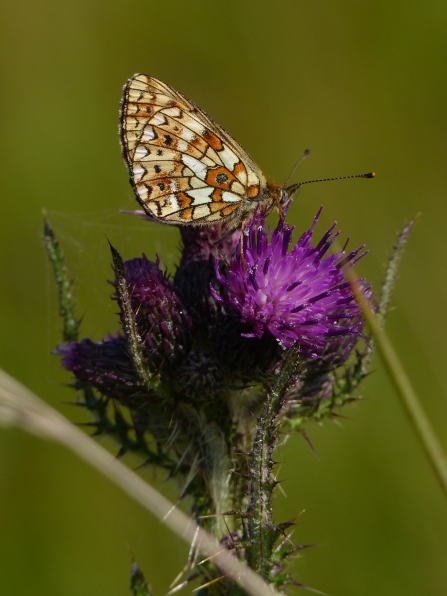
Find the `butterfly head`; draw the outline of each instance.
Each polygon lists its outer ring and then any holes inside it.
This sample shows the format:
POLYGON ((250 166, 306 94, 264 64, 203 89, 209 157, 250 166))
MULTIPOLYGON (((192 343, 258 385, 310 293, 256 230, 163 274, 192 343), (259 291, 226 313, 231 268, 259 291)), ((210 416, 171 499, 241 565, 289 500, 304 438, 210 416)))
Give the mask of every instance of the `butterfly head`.
POLYGON ((288 207, 291 201, 301 185, 300 183, 285 187, 287 186, 271 188, 270 191, 272 199, 271 203, 271 207, 277 207, 280 212, 281 212, 288 207))
MULTIPOLYGON (((268 213, 276 208, 280 214, 281 219, 284 211, 286 212, 290 203, 301 184, 296 184, 289 186, 279 186, 273 183, 268 183, 266 188, 261 198, 261 202, 263 203, 263 208, 267 210, 268 213)), ((253 208, 258 203, 253 202, 252 205, 253 208)))
POLYGON ((283 206, 293 199, 294 196, 299 189, 301 185, 301 183, 297 183, 290 186, 281 188, 281 190, 280 205, 283 206))

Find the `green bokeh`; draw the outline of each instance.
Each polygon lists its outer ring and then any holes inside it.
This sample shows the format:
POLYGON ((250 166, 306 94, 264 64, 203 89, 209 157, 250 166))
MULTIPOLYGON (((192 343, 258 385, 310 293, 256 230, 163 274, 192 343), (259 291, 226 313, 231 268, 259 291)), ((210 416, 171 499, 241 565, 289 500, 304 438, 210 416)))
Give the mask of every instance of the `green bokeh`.
MULTIPOLYGON (((126 257, 159 254, 170 269, 178 257, 177 230, 143 223, 118 213, 136 207, 118 146, 117 125, 121 87, 136 71, 155 75, 189 96, 235 136, 269 175, 281 183, 306 146, 313 153, 299 168, 295 180, 377 171, 377 179, 337 182, 303 187, 289 214, 300 229, 308 226, 320 203, 325 205, 320 232, 336 219, 354 247, 365 241, 371 254, 357 267, 377 288, 396 232, 419 211, 422 215, 406 252, 387 329, 445 446, 447 351, 445 337, 447 175, 447 3, 433 0, 427 2, 250 0, 179 1, 123 0, 38 1, 18 0, 2 4, 0 26, 2 43, 1 127, 2 199, 1 232, 1 366, 73 420, 84 420, 83 413, 64 403, 74 397, 62 384, 69 381, 50 352, 58 342, 60 329, 54 285, 41 242, 41 208, 45 208, 65 250, 76 283, 78 315, 84 315, 83 334, 98 339, 118 326, 107 280, 111 277, 107 239, 126 257)), ((294 541, 319 544, 295 563, 295 575, 303 583, 336 596, 436 596, 447 593, 447 505, 425 461, 378 359, 373 373, 361 388, 364 401, 345 411, 340 423, 308 428, 318 458, 298 436, 281 448, 279 474, 288 497, 277 494, 278 520, 299 514, 294 541)), ((131 557, 135 556, 157 595, 163 594, 184 563, 187 547, 116 488, 60 447, 9 429, 0 431, 0 595, 122 596, 128 594, 131 557)), ((159 486, 163 480, 147 471, 145 476, 159 486)), ((173 486, 162 490, 173 499, 173 486)))

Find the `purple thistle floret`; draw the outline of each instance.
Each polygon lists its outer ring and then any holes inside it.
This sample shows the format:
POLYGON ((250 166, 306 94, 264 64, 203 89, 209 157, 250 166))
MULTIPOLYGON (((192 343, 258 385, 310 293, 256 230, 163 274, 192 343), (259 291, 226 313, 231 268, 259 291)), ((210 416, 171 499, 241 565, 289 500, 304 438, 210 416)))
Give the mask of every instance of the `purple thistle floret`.
MULTIPOLYGON (((242 322, 253 327, 244 336, 260 338, 267 334, 273 335, 284 349, 297 344, 304 355, 319 358, 325 354, 347 337, 357 340, 361 334, 363 321, 360 310, 343 272, 366 254, 361 252, 364 246, 346 255, 345 250, 334 254, 326 254, 339 233, 334 231, 335 223, 315 247, 311 244, 315 227, 321 213, 320 208, 310 229, 302 235, 296 244, 290 249, 294 227, 289 226, 285 221, 280 221, 275 230, 268 233, 264 230, 266 214, 258 210, 252 220, 245 226, 243 249, 235 254, 227 270, 216 267, 216 276, 226 292, 213 290, 215 299, 239 312, 242 322)), ((364 293, 370 289, 363 286, 364 293)))
POLYGON ((134 395, 143 391, 144 387, 140 380, 136 377, 130 354, 127 347, 127 340, 123 335, 113 336, 109 335, 102 341, 96 343, 87 338, 82 341, 59 345, 55 353, 62 357, 62 363, 65 368, 73 373, 78 380, 94 387, 104 395, 124 402, 134 395))
POLYGON ((164 272, 160 269, 158 261, 155 263, 149 260, 144 255, 140 258, 135 258, 124 263, 124 270, 138 331, 146 346, 146 354, 151 363, 157 366, 161 362, 175 362, 189 350, 191 343, 191 321, 175 292, 172 284, 164 272))

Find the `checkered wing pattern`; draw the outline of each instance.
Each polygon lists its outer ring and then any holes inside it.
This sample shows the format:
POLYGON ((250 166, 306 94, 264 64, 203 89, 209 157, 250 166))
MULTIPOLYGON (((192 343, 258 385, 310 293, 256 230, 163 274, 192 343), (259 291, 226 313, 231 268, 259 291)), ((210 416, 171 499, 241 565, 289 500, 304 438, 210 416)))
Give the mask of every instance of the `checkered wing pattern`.
POLYGON ((178 225, 193 224, 206 225, 221 221, 234 225, 248 216, 258 202, 272 198, 265 177, 252 159, 233 138, 191 101, 161 81, 144 74, 137 74, 125 85, 121 111, 120 130, 123 152, 130 174, 133 187, 140 204, 149 215, 164 222, 178 225))

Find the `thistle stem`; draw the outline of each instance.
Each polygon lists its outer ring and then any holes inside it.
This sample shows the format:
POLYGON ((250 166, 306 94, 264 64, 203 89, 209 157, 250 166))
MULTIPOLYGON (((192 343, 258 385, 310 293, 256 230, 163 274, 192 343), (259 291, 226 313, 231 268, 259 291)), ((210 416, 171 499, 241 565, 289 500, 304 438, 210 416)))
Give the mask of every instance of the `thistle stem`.
POLYGON ((272 494, 276 483, 272 476, 272 470, 275 463, 272 459, 272 452, 277 443, 277 417, 283 405, 285 395, 296 372, 299 355, 298 349, 291 348, 286 358, 274 387, 269 393, 258 421, 253 448, 253 462, 250 472, 250 503, 247 513, 247 537, 249 544, 246 550, 248 563, 251 568, 266 577, 271 566, 273 545, 277 537, 272 525, 272 494))

